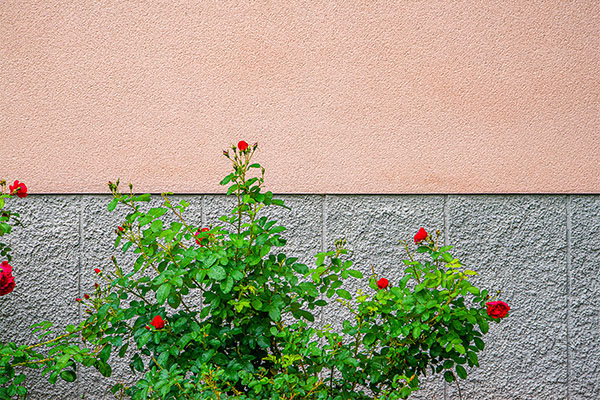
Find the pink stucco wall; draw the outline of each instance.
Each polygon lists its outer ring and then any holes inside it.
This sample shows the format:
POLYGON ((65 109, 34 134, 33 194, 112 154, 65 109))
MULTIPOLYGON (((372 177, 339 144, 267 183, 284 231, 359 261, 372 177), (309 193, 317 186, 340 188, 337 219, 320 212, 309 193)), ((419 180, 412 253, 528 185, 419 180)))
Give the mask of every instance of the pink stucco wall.
POLYGON ((0 3, 0 177, 27 181, 32 193, 104 192, 107 179, 132 180, 139 191, 222 192, 217 183, 229 167, 220 150, 241 139, 262 144, 259 159, 267 169, 268 188, 277 192, 326 193, 451 193, 600 192, 600 3, 591 1, 476 1, 454 2, 420 1, 358 1, 320 2, 281 0, 265 2, 150 1, 37 1, 5 0, 0 3))

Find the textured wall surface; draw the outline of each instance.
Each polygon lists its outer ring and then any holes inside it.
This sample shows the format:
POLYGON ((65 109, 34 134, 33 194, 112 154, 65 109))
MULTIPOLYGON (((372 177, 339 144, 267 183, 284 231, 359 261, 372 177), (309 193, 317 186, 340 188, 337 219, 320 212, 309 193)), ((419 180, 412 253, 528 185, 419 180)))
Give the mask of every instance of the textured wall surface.
MULTIPOLYGON (((511 316, 501 325, 492 324, 484 352, 480 357, 482 368, 473 371, 461 385, 462 397, 469 400, 490 399, 499 400, 600 399, 600 229, 600 195, 425 195, 421 196, 305 195, 282 196, 293 210, 277 209, 271 211, 288 230, 290 255, 296 253, 306 262, 312 262, 315 253, 331 246, 336 238, 346 237, 358 268, 367 273, 374 267, 378 273, 387 276, 393 284, 401 275, 398 239, 411 239, 418 228, 440 229, 448 243, 455 245, 455 253, 466 265, 480 272, 478 279, 492 289, 502 289, 502 298, 511 305, 511 316)), ((28 325, 44 319, 54 321, 60 328, 82 316, 82 310, 73 298, 93 289, 94 267, 108 267, 113 250, 114 230, 123 214, 106 212, 108 196, 86 195, 34 195, 23 201, 14 201, 12 208, 22 213, 25 229, 16 229, 9 239, 15 251, 13 263, 17 286, 13 293, 0 299, 0 337, 26 342, 30 340, 28 325)), ((131 380, 129 369, 123 362, 114 368, 113 377, 108 381, 89 369, 74 383, 51 387, 36 374, 31 377, 32 399, 106 399, 109 383, 131 380)), ((231 203, 227 197, 214 195, 188 195, 190 221, 200 225, 215 223, 218 216, 227 211, 231 203)), ((456 385, 448 385, 438 378, 429 378, 414 399, 454 400, 459 398, 456 385)), ((339 308, 320 316, 320 322, 338 326, 347 315, 339 308)), ((117 254, 125 263, 130 255, 117 254)), ((350 290, 361 287, 357 282, 350 290)))
POLYGON ((270 172, 269 189, 278 193, 600 193, 600 1, 364 1, 354 0, 315 2, 298 0, 248 1, 149 0, 141 1, 93 1, 1 0, 0 5, 0 136, 3 146, 3 179, 26 179, 32 193, 105 193, 104 182, 119 176, 126 181, 133 179, 143 192, 220 193, 217 182, 206 177, 223 175, 228 166, 219 157, 223 148, 242 139, 260 143, 264 151, 263 163, 270 172))

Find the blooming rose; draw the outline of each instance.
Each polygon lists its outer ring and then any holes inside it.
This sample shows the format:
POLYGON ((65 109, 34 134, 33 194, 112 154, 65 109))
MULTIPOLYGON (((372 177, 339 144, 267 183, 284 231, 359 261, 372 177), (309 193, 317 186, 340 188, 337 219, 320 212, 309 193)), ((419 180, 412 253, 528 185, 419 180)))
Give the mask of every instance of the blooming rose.
POLYGON ((198 230, 195 234, 196 240, 195 238, 196 243, 202 246, 203 246, 208 242, 208 238, 205 236, 200 234, 204 233, 202 232, 208 232, 209 230, 210 229, 205 227, 200 230, 198 230), (198 238, 199 235, 201 235, 200 237, 198 238))
POLYGON ((414 241, 416 245, 417 244, 422 241, 426 239, 428 234, 427 233, 422 226, 414 237, 414 241))
POLYGON ((165 323, 161 316, 160 315, 156 315, 153 319, 150 324, 157 329, 163 329, 165 325, 165 323))
POLYGON ((386 278, 382 278, 377 281, 377 285, 379 289, 384 289, 388 287, 389 282, 386 278))
POLYGON ((9 185, 9 190, 11 195, 15 195, 20 198, 23 198, 27 196, 27 188, 25 184, 20 182, 16 179, 13 184, 14 185, 9 185))
POLYGON ((243 141, 240 141, 238 144, 238 149, 241 151, 245 151, 248 147, 249 146, 247 142, 243 141))
POLYGON ((15 286, 14 278, 12 275, 12 266, 9 265, 7 261, 3 261, 0 265, 0 296, 8 294, 12 292, 15 286))
POLYGON ((496 319, 505 317, 510 309, 510 308, 505 302, 501 301, 495 301, 491 302, 486 302, 487 307, 487 311, 488 315, 496 319))

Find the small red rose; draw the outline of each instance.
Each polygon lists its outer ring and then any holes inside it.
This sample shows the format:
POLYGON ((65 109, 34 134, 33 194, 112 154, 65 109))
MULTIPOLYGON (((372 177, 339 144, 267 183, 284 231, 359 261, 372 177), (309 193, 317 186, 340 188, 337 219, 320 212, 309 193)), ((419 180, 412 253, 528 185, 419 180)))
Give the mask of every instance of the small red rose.
POLYGON ((3 261, 0 265, 0 297, 10 293, 14 290, 15 284, 14 278, 12 275, 12 266, 9 265, 7 261, 3 261))
POLYGON ((486 303, 487 307, 487 311, 488 315, 496 319, 503 318, 505 317, 510 309, 510 308, 505 302, 501 301, 494 301, 492 302, 488 302, 486 303))
POLYGON ((99 288, 99 284, 97 283, 95 283, 94 286, 97 290, 99 288))
POLYGON ((248 143, 244 141, 240 141, 238 144, 238 149, 243 152, 244 151, 249 147, 248 143))
POLYGON ((379 289, 384 289, 388 287, 389 283, 389 282, 386 278, 382 278, 377 281, 377 285, 379 289))
POLYGON ((155 328, 158 329, 162 329, 165 327, 165 323, 161 316, 160 315, 156 315, 153 319, 150 324, 155 328))
POLYGON ((84 294, 84 298, 87 300, 88 299, 90 299, 90 295, 88 294, 84 294))
POLYGON ((95 268, 94 270, 96 274, 100 274, 101 270, 99 268, 95 268))
POLYGON ((118 229, 120 232, 124 232, 124 228, 121 226, 119 226, 118 229))
POLYGON ((202 233, 207 232, 211 229, 205 227, 200 230, 198 230, 195 234, 196 240, 195 238, 196 243, 202 246, 203 246, 208 242, 208 238, 206 236, 202 235, 202 233), (200 236, 200 237, 197 236, 201 235, 200 236))
POLYGON ((27 188, 25 184, 20 182, 16 179, 13 184, 14 185, 9 185, 9 190, 11 195, 15 195, 20 198, 25 198, 27 195, 27 188))
POLYGON ((150 330, 151 328, 147 325, 146 324, 145 329, 150 330))
POLYGON ((428 235, 426 231, 425 231, 423 227, 422 226, 414 237, 414 241, 416 245, 417 244, 422 241, 426 239, 428 235))
POLYGON ((77 302, 81 302, 83 300, 81 298, 77 298, 75 299, 77 302))

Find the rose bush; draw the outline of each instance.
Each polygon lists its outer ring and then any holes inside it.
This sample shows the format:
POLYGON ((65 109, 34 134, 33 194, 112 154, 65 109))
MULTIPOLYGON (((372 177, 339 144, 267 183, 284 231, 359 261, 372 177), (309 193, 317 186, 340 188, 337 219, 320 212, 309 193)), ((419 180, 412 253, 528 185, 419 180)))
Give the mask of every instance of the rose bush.
MULTIPOLYGON (((315 255, 315 265, 306 265, 282 251, 285 228, 264 213, 267 207, 287 207, 270 192, 263 190, 265 168, 251 161, 258 146, 241 141, 224 152, 234 170, 220 182, 236 200, 234 208, 209 227, 199 227, 186 218, 187 201, 173 203, 168 193, 162 194, 162 205, 149 208, 150 194, 121 193, 118 181, 108 184, 113 197, 107 208, 112 212, 118 205, 130 211, 116 230, 115 245, 125 252, 132 251, 137 257, 132 264, 123 264, 113 257, 110 267, 93 270, 106 284, 96 284, 93 296, 86 294, 76 300, 87 308, 87 318, 58 339, 68 340, 71 347, 54 347, 48 356, 23 356, 15 351, 0 359, 13 387, 19 387, 13 368, 32 360, 45 368, 52 382, 59 376, 66 380, 75 380, 76 365, 93 366, 106 376, 111 375, 110 355, 126 358, 138 377, 133 385, 116 384, 112 390, 135 399, 271 399, 302 400, 393 399, 408 398, 426 374, 442 374, 448 382, 466 378, 467 368, 479 366, 478 353, 484 349, 483 335, 488 331, 490 321, 500 322, 509 310, 468 280, 476 272, 466 269, 450 252, 453 246, 439 246, 439 231, 432 235, 421 227, 413 238, 415 244, 402 241, 406 257, 399 260, 405 276, 394 281, 373 271, 361 290, 351 294, 344 283, 349 279, 363 279, 362 273, 354 268, 343 239, 335 242, 333 249, 315 255), (353 318, 343 321, 339 330, 317 324, 314 317, 333 301, 348 309, 353 318)), ((28 354, 31 348, 17 348, 28 354)))

